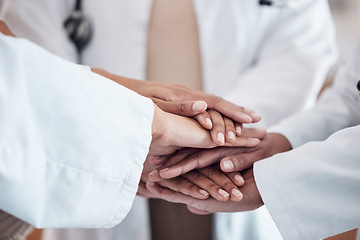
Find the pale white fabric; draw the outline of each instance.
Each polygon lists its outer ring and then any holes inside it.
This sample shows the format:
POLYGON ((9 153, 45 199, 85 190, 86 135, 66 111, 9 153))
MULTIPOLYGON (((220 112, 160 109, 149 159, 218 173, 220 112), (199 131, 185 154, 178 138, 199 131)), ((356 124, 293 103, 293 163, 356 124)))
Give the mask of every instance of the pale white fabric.
POLYGON ((294 116, 273 127, 272 131, 284 134, 296 149, 259 162, 255 164, 255 174, 256 182, 265 203, 282 234, 285 239, 297 240, 308 239, 319 239, 355 228, 360 226, 360 117, 360 98, 356 85, 360 77, 360 39, 352 57, 346 66, 339 71, 333 87, 325 92, 318 104, 311 110, 294 116))
MULTIPOLYGON (((219 95, 236 103, 254 109, 264 117, 260 125, 269 126, 276 123, 281 119, 303 109, 310 107, 314 102, 330 64, 334 59, 334 33, 327 2, 323 0, 303 0, 298 8, 259 7, 257 0, 193 0, 199 27, 203 82, 205 91, 219 95)), ((94 37, 88 48, 84 51, 83 60, 86 65, 106 68, 113 73, 144 80, 146 72, 146 59, 147 29, 152 1, 146 0, 105 0, 100 2, 95 0, 85 0, 84 11, 93 20, 95 27, 94 37)), ((61 23, 71 11, 74 0, 61 1, 55 0, 3 0, 3 5, 0 11, 0 17, 5 19, 16 34, 27 37, 36 42, 43 44, 49 50, 70 60, 76 60, 75 49, 67 39, 61 23)), ((218 239, 230 239, 282 239, 264 208, 253 213, 218 214, 217 229, 218 239)), ((147 211, 140 215, 131 213, 127 216, 136 220, 137 225, 126 225, 125 229, 134 232, 134 237, 139 226, 147 226, 147 211)), ((126 239, 119 235, 112 239, 126 239)), ((72 239, 81 239, 79 235, 72 239)))
POLYGON ((130 209, 136 193, 143 165, 151 140, 151 127, 154 108, 152 101, 90 71, 89 67, 84 67, 64 60, 44 50, 27 40, 0 35, 0 188, 0 208, 5 211, 37 227, 112 227, 122 220, 130 209))

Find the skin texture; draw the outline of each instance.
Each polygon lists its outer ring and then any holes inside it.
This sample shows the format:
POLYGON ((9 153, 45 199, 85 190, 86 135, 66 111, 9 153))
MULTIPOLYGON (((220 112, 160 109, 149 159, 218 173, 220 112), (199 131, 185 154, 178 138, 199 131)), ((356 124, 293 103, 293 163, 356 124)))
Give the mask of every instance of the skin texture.
POLYGON ((5 35, 15 37, 15 36, 8 27, 4 21, 0 20, 0 32, 4 34, 5 35))
POLYGON ((172 155, 172 158, 166 162, 165 166, 159 168, 156 172, 149 175, 149 180, 146 185, 147 189, 153 197, 160 198, 168 201, 187 204, 190 211, 199 214, 205 214, 215 212, 232 212, 247 211, 255 209, 263 205, 260 193, 257 188, 253 173, 252 167, 255 162, 278 153, 291 150, 291 146, 289 142, 282 134, 270 133, 265 136, 258 146, 251 148, 233 148, 219 147, 214 149, 204 150, 186 149, 179 151, 177 155, 172 155), (170 189, 158 183, 167 179, 182 175, 194 169, 200 169, 212 164, 218 164, 224 172, 228 172, 241 171, 245 184, 238 188, 244 196, 240 202, 233 201, 225 202, 219 201, 213 198, 203 199, 198 199, 170 189), (229 160, 232 164, 225 163, 229 160))
POLYGON ((233 143, 236 136, 240 136, 243 123, 252 123, 260 121, 261 117, 251 110, 233 104, 219 97, 199 91, 190 89, 180 85, 175 85, 156 82, 144 81, 135 80, 112 74, 103 69, 93 68, 93 71, 122 85, 144 96, 149 98, 160 108, 164 111, 178 115, 190 117, 194 117, 204 128, 210 130, 213 141, 221 146, 227 143, 233 143))
POLYGON ((249 169, 242 174, 245 180, 244 186, 240 187, 240 191, 243 193, 243 197, 240 202, 232 201, 219 201, 213 198, 204 199, 204 200, 194 198, 190 196, 185 195, 179 192, 173 191, 158 184, 150 181, 146 184, 147 190, 151 193, 153 197, 160 198, 172 202, 178 203, 182 203, 188 205, 188 209, 192 212, 199 214, 206 214, 216 212, 231 212, 248 211, 256 209, 264 204, 255 183, 252 169, 249 169))
MULTIPOLYGON (((257 146, 259 134, 255 131, 250 134, 239 137, 242 131, 242 124, 260 121, 260 116, 256 115, 253 111, 237 106, 218 97, 177 85, 169 85, 161 83, 145 82, 125 78, 111 74, 101 69, 92 69, 97 73, 109 78, 142 95, 150 98, 156 103, 152 128, 152 142, 150 147, 148 159, 145 163, 143 175, 148 175, 147 166, 150 159, 160 155, 172 155, 179 149, 184 147, 207 148, 213 148, 217 146, 257 146), (181 116, 190 116, 195 118, 198 123, 191 119, 181 116)), ((243 197, 238 188, 245 183, 240 174, 235 172, 223 173, 217 166, 208 166, 200 169, 189 171, 180 176, 174 178, 159 181, 159 186, 185 196, 203 200, 211 197, 221 203, 230 199, 234 202, 240 201, 243 197)), ((0 30, 3 34, 15 37, 4 22, 0 20, 0 30)), ((156 191, 151 192, 147 190, 144 196, 155 196, 156 191)), ((199 212, 204 210, 195 206, 190 207, 192 211, 199 212)), ((150 189, 156 185, 148 182, 150 189)), ((139 189, 145 189, 143 183, 139 189)))
POLYGON ((149 180, 156 181, 163 178, 166 179, 176 177, 194 169, 198 169, 215 164, 219 164, 221 169, 225 172, 242 171, 248 168, 252 167, 253 163, 260 160, 271 156, 278 153, 287 151, 292 149, 292 148, 289 142, 283 135, 275 133, 268 133, 264 138, 256 147, 219 147, 212 149, 184 149, 176 152, 176 154, 169 156, 169 159, 164 160, 162 159, 150 160, 157 164, 163 164, 158 170, 158 174, 150 176, 149 180), (229 160, 233 167, 229 169, 229 160))

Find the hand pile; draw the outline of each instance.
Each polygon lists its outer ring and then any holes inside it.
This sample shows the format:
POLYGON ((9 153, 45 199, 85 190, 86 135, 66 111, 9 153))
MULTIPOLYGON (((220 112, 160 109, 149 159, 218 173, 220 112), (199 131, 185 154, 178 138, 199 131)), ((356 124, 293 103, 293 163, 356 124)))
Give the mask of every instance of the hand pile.
POLYGON ((144 165, 144 169, 138 191, 139 196, 150 198, 161 198, 168 201, 187 204, 190 211, 200 214, 223 211, 227 212, 252 210, 264 204, 256 187, 252 167, 254 162, 281 152, 291 149, 289 142, 281 134, 266 134, 265 129, 244 128, 243 124, 258 122, 262 118, 251 110, 237 106, 218 97, 198 91, 189 89, 183 86, 130 79, 111 74, 101 69, 92 70, 144 96, 152 99, 155 104, 155 110, 153 124, 153 138, 148 157, 144 165))

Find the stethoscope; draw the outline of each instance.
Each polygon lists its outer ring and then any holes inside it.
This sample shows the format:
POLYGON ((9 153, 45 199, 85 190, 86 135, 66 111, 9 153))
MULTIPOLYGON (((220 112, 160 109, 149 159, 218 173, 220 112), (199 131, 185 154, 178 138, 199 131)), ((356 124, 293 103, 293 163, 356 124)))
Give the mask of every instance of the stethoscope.
MULTIPOLYGON (((80 54, 83 49, 89 44, 92 38, 93 32, 93 27, 91 23, 90 19, 85 16, 82 9, 82 0, 76 0, 75 6, 69 17, 64 21, 64 26, 69 35, 69 39, 73 42, 79 54, 80 54)), ((263 6, 282 7, 286 8, 289 7, 295 7, 297 0, 259 0, 259 5, 263 6)))
POLYGON ((295 0, 259 0, 259 5, 265 6, 282 7, 296 7, 297 1, 295 0))

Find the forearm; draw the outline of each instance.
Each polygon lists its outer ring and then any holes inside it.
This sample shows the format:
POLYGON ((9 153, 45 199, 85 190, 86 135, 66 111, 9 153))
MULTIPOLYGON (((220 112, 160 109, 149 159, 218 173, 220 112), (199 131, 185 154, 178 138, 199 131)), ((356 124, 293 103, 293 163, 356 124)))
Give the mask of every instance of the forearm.
POLYGON ((135 195, 142 168, 151 140, 151 127, 153 116, 153 103, 131 91, 91 72, 85 67, 70 63, 50 54, 24 39, 14 39, 0 35, 0 57, 3 64, 0 70, 0 78, 4 91, 1 92, 1 110, 0 127, 2 133, 0 137, 1 147, 0 151, 2 166, 0 173, 2 194, 1 203, 2 209, 38 227, 103 227, 118 224, 130 208, 135 195), (23 206, 20 210, 19 205, 23 206))
POLYGON ((360 127, 358 126, 337 132, 324 142, 312 142, 284 154, 276 155, 271 158, 255 163, 254 172, 256 183, 266 206, 285 239, 318 239, 358 227, 360 223, 360 209, 358 204, 360 197, 360 180, 359 176, 360 166, 358 159, 360 155, 358 144, 360 140, 360 127))

